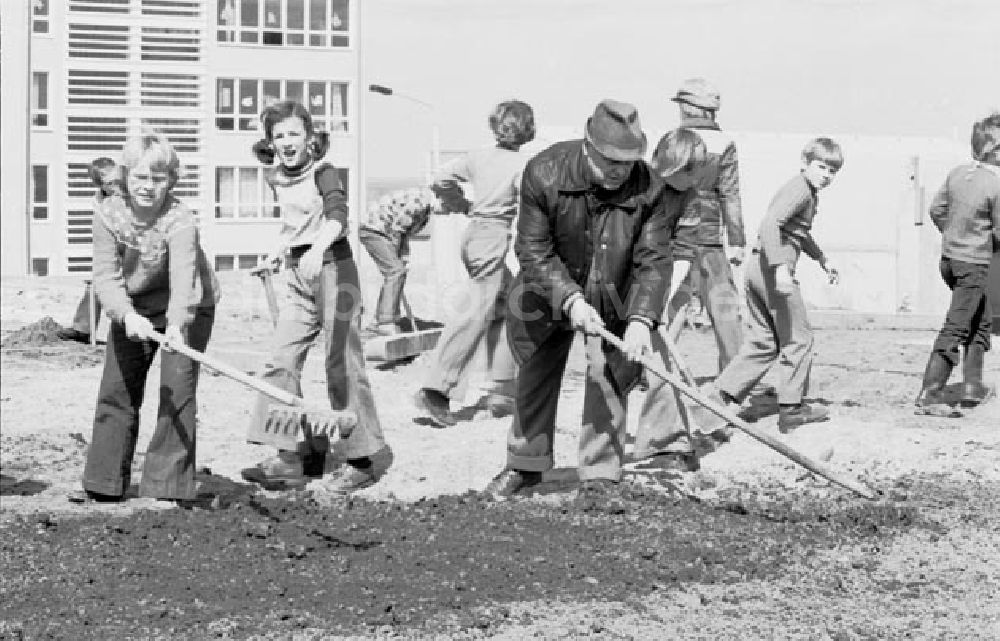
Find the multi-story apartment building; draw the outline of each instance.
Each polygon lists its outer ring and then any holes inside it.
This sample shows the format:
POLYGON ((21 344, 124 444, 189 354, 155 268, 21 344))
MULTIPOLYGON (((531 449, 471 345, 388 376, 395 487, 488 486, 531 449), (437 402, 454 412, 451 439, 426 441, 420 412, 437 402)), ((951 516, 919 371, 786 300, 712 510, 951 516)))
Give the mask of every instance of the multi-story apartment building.
POLYGON ((250 148, 261 135, 258 113, 269 100, 291 98, 305 103, 319 127, 331 133, 330 161, 341 170, 354 216, 363 200, 364 184, 359 131, 361 126, 359 0, 2 0, 0 18, 3 22, 3 87, 25 87, 23 94, 4 92, 3 112, 26 111, 28 134, 23 137, 24 119, 3 117, 4 140, 24 142, 23 161, 17 162, 17 150, 4 154, 4 232, 5 272, 61 275, 91 271, 92 215, 90 203, 94 189, 87 177, 87 165, 98 156, 116 157, 127 136, 148 127, 161 131, 175 145, 184 169, 174 192, 200 214, 203 243, 219 270, 249 268, 272 244, 281 217, 250 148))

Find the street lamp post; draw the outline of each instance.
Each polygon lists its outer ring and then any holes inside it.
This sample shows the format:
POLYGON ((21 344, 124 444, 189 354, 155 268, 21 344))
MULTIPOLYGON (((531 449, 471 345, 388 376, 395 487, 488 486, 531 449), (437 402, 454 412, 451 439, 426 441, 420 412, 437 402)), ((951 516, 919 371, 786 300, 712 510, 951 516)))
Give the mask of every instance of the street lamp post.
POLYGON ((431 175, 440 165, 440 138, 437 114, 437 109, 433 104, 411 95, 403 93, 386 86, 377 84, 370 84, 369 89, 371 92, 387 96, 396 96, 414 103, 429 111, 431 120, 431 132, 432 136, 431 143, 431 175))

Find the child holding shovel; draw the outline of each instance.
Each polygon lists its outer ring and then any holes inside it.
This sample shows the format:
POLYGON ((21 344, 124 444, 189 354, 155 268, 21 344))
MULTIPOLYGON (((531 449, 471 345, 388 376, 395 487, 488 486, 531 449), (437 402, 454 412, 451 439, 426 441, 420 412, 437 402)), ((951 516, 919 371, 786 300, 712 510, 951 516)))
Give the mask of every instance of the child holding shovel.
MULTIPOLYGON (((170 192, 178 177, 179 159, 168 141, 157 134, 145 134, 127 142, 122 152, 127 194, 94 199, 94 287, 111 320, 91 440, 83 480, 83 491, 68 496, 74 502, 113 502, 123 500, 130 481, 146 378, 157 350, 156 332, 164 330, 168 342, 184 344, 203 352, 210 338, 220 288, 199 243, 195 215, 170 192)), ((196 388, 199 364, 166 348, 161 359, 160 399, 156 429, 147 448, 139 491, 139 496, 176 500, 193 499, 195 495, 196 388)))
MULTIPOLYGON (((322 484, 331 493, 348 493, 371 485, 378 479, 370 457, 386 447, 366 373, 359 327, 361 296, 358 272, 347 237, 348 213, 346 196, 337 171, 324 157, 328 147, 328 136, 315 132, 309 110, 296 101, 281 101, 265 109, 262 120, 265 138, 253 148, 259 159, 268 166, 265 174, 282 212, 284 224, 277 247, 265 261, 273 269, 284 263, 284 287, 271 360, 262 379, 280 388, 301 396, 301 372, 311 345, 322 331, 325 345, 327 390, 331 409, 355 411, 358 424, 342 442, 347 464, 337 468, 322 484)), ((243 471, 244 479, 275 489, 299 487, 322 474, 329 443, 328 434, 318 434, 305 424, 301 436, 268 432, 263 428, 272 400, 262 395, 258 400, 249 440, 278 446, 277 455, 243 471)))

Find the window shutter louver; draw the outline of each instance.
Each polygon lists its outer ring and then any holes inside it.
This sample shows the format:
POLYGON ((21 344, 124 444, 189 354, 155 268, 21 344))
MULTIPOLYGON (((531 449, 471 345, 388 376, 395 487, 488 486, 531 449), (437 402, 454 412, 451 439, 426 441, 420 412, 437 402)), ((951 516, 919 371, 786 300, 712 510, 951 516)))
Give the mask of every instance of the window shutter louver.
POLYGON ((64 210, 65 216, 66 269, 70 272, 90 272, 92 261, 93 224, 92 201, 96 189, 87 173, 91 162, 102 155, 120 161, 120 152, 128 137, 149 128, 163 134, 174 146, 183 164, 173 193, 197 213, 204 210, 202 180, 205 165, 203 136, 205 77, 203 44, 205 0, 66 0, 67 17, 65 24, 67 48, 65 117, 66 121, 64 210))

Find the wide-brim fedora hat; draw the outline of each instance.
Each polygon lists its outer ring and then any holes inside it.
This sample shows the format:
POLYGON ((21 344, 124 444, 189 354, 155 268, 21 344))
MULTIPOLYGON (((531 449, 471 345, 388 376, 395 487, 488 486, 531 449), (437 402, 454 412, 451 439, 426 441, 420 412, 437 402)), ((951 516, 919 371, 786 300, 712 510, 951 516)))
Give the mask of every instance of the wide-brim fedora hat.
POLYGON ((638 112, 634 105, 606 98, 598 104, 593 114, 586 123, 585 138, 605 158, 616 161, 637 161, 643 159, 647 146, 647 139, 641 128, 638 112))

